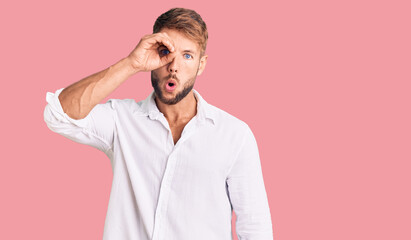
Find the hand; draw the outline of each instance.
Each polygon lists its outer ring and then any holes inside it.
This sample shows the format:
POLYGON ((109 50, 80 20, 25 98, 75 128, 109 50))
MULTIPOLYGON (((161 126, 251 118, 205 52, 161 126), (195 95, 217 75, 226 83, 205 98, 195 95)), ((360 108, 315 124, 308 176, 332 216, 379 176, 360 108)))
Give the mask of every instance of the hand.
POLYGON ((175 56, 175 51, 173 43, 169 36, 165 33, 159 32, 161 33, 150 34, 143 36, 138 44, 132 52, 128 56, 133 68, 137 71, 150 71, 156 69, 165 65, 173 60, 175 56), (160 53, 160 49, 163 53, 163 51, 167 50, 171 53, 165 54, 160 53), (159 49, 162 45, 163 47, 159 49))

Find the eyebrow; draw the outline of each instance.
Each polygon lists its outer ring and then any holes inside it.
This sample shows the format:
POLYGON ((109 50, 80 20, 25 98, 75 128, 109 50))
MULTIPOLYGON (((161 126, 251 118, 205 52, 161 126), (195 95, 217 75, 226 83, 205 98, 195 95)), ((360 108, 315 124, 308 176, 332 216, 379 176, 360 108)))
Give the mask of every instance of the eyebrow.
POLYGON ((187 52, 191 53, 195 55, 196 54, 193 50, 187 49, 188 50, 184 50, 183 52, 187 52))

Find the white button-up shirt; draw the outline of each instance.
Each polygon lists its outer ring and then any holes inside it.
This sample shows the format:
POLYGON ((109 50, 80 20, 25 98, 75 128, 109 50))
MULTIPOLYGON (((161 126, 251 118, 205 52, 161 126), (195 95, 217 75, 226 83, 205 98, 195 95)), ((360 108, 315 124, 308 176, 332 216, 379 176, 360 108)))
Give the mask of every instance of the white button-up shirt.
POLYGON ((165 116, 158 109, 154 99, 154 91, 144 100, 137 102, 132 99, 111 99, 103 104, 97 104, 85 118, 77 120, 69 117, 62 109, 58 96, 63 88, 53 93, 47 92, 46 98, 47 104, 44 111, 44 119, 51 130, 76 142, 89 145, 102 151, 110 158, 113 174, 113 180, 104 228, 103 240, 233 240, 231 225, 232 209, 236 215, 236 232, 239 240, 273 240, 271 216, 263 179, 257 144, 252 132, 247 124, 224 111, 206 102, 197 91, 193 89, 197 102, 197 114, 185 126, 179 140, 174 144, 171 130, 165 116))

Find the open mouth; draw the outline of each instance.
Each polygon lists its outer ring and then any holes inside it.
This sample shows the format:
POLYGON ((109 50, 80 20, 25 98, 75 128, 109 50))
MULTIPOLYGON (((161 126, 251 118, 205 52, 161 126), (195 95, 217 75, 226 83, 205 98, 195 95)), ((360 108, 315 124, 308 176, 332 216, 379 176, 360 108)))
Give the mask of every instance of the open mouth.
POLYGON ((173 79, 169 79, 165 84, 165 87, 168 92, 172 92, 177 86, 177 82, 173 79))

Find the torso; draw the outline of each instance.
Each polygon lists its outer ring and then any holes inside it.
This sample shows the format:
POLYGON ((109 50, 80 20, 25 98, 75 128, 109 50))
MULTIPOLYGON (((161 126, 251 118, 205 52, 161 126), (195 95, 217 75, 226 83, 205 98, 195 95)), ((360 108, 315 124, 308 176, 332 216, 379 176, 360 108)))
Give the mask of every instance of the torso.
POLYGON ((174 146, 180 138, 183 130, 187 122, 185 122, 183 123, 175 124, 173 125, 169 123, 170 128, 171 130, 174 143, 174 146))

